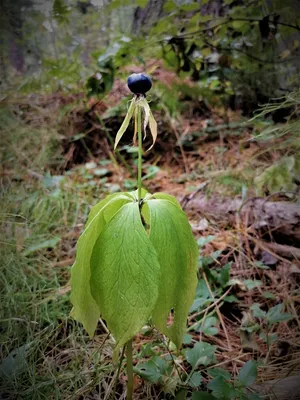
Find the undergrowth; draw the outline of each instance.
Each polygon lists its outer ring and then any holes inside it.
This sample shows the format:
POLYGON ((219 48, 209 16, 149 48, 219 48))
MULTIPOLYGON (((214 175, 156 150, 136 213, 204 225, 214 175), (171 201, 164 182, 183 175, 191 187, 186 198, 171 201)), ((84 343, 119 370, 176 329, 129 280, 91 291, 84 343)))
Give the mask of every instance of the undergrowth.
MULTIPOLYGON (((57 123, 57 112, 36 110, 34 122, 19 113, 20 105, 13 105, 0 111, 4 127, 2 144, 3 163, 1 186, 2 197, 0 216, 2 234, 1 243, 1 328, 0 332, 1 352, 0 376, 2 398, 17 399, 80 399, 109 398, 113 393, 117 372, 111 361, 113 342, 104 323, 99 322, 96 337, 91 341, 85 331, 69 317, 69 277, 75 254, 75 244, 81 232, 89 210, 88 204, 92 205, 109 192, 117 191, 130 177, 124 168, 115 169, 113 159, 93 160, 93 164, 76 166, 67 173, 59 174, 59 169, 64 162, 61 150, 61 140, 57 123)), ((284 262, 277 271, 257 261, 252 249, 242 249, 236 232, 211 225, 202 232, 198 243, 201 254, 199 261, 199 283, 196 297, 190 313, 183 351, 178 354, 172 346, 150 326, 146 326, 137 339, 134 354, 137 398, 178 398, 186 394, 194 399, 201 390, 209 390, 210 398, 240 398, 251 395, 244 389, 253 383, 258 370, 258 381, 276 378, 292 369, 296 370, 299 357, 299 322, 297 304, 299 284, 284 262), (288 343, 279 357, 276 352, 283 347, 282 343, 288 343), (251 367, 249 373, 241 372, 242 366, 251 367), (201 347, 206 346, 205 360, 201 347)), ((234 141, 230 138, 220 145, 219 136, 212 143, 200 142, 197 148, 197 157, 188 157, 190 172, 185 173, 182 158, 178 170, 170 170, 172 192, 194 191, 202 184, 207 192, 237 195, 253 192, 257 162, 262 168, 269 167, 273 160, 256 157, 261 151, 260 145, 248 141, 249 133, 234 141), (227 146, 227 151, 223 152, 215 147, 227 146), (245 145, 246 153, 239 150, 245 145)), ((164 182, 162 172, 169 169, 160 163, 156 171, 144 182, 155 188, 164 182)), ((122 398, 126 384, 122 364, 119 384, 116 391, 118 398, 122 398)))

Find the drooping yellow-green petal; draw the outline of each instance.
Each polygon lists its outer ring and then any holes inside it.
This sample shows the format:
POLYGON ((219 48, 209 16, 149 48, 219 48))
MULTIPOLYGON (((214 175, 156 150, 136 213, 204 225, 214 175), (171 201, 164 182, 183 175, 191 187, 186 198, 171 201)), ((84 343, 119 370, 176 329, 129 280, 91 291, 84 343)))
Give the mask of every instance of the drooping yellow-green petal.
POLYGON ((114 148, 115 150, 120 140, 128 127, 130 121, 134 113, 135 108, 136 106, 136 102, 135 97, 131 102, 130 106, 128 110, 125 118, 116 136, 114 148))

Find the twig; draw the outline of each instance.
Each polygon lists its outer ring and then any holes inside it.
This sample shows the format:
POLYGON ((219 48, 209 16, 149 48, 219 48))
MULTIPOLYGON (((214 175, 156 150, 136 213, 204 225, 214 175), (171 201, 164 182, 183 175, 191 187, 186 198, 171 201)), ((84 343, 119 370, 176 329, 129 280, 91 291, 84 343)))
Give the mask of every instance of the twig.
MULTIPOLYGON (((280 251, 280 249, 283 256, 283 252, 286 257, 288 257, 287 255, 288 253, 290 257, 294 251, 296 255, 299 256, 299 249, 296 248, 291 246, 284 245, 280 245, 276 243, 268 243, 258 239, 256 239, 250 235, 248 235, 249 239, 254 242, 257 246, 273 255, 273 256, 282 261, 292 264, 292 262, 283 257, 276 253, 276 249, 278 251, 280 251)), ((296 258, 295 256, 292 257, 296 258)))
MULTIPOLYGON (((220 322, 224 331, 225 336, 228 344, 228 347, 229 351, 232 351, 232 348, 231 343, 229 339, 228 333, 221 313, 219 309, 218 305, 216 305, 216 311, 218 316, 220 320, 220 322)), ((206 276, 205 272, 203 270, 203 277, 204 279, 211 296, 214 300, 214 296, 213 294, 206 276)))
POLYGON ((207 312, 212 308, 216 307, 228 294, 231 291, 232 287, 232 285, 221 297, 216 300, 210 305, 205 309, 198 312, 194 314, 189 317, 189 320, 194 319, 196 317, 200 316, 202 314, 207 312))

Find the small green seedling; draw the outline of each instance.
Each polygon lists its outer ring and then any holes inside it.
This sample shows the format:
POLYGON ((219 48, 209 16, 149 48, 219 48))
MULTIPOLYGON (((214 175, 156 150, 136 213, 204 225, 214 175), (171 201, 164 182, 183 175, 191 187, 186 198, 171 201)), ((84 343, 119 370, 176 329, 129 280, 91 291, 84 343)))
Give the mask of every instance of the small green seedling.
POLYGON ((118 357, 120 348, 127 349, 127 372, 128 378, 127 399, 131 399, 133 388, 132 339, 150 319, 153 325, 171 340, 180 349, 185 331, 188 313, 194 299, 197 283, 198 247, 186 216, 177 200, 169 194, 159 193, 150 194, 142 188, 142 116, 145 133, 149 124, 154 146, 157 135, 157 125, 144 94, 152 87, 150 78, 144 74, 133 74, 128 79, 128 85, 134 95, 123 123, 116 136, 115 149, 133 117, 134 119, 134 143, 138 137, 138 175, 136 191, 115 193, 107 197, 92 208, 84 231, 78 241, 76 260, 71 272, 71 301, 73 305, 72 316, 81 322, 92 338, 101 315, 116 341, 114 353, 114 361, 118 357))

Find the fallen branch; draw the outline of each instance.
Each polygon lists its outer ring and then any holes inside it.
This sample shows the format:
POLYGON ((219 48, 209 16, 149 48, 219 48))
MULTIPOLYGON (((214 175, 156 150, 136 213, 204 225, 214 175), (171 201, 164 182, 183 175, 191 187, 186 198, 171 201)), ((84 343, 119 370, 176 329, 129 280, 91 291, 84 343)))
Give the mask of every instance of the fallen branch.
POLYGON ((273 252, 276 256, 280 255, 278 256, 284 257, 290 259, 295 259, 300 261, 300 249, 293 246, 284 245, 273 242, 268 242, 257 240, 255 242, 257 245, 265 250, 273 252))
POLYGON ((268 201, 262 198, 256 198, 248 199, 245 203, 240 199, 232 199, 217 197, 213 197, 209 198, 202 194, 198 194, 184 202, 183 208, 194 210, 205 215, 207 219, 211 218, 219 222, 223 222, 226 224, 235 225, 237 213, 245 226, 250 227, 256 231, 269 232, 271 235, 275 233, 286 237, 286 243, 289 245, 296 242, 300 243, 300 205, 295 203, 283 201, 276 202, 268 201))

